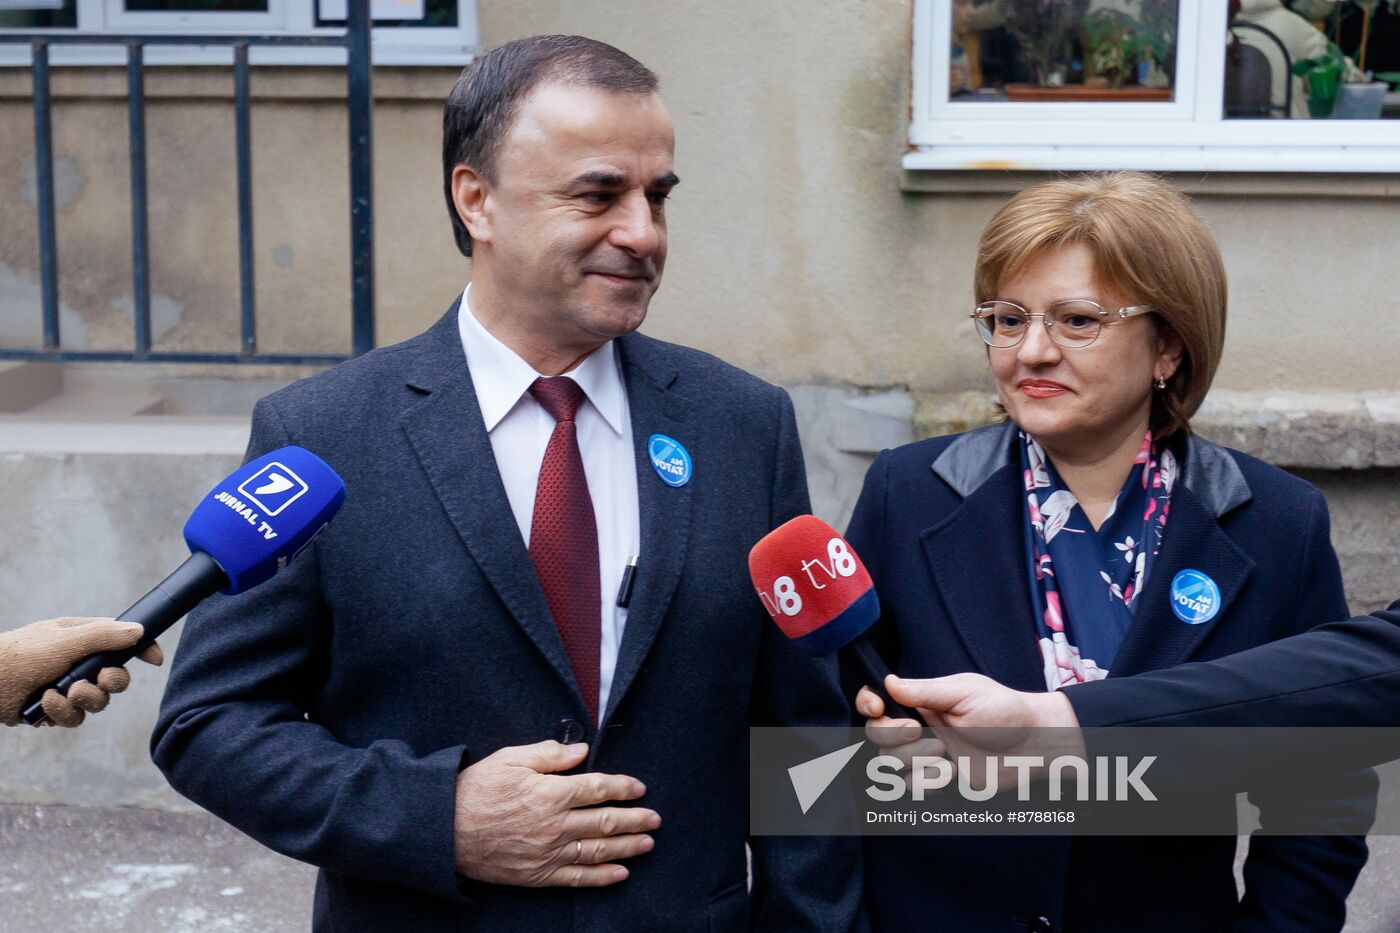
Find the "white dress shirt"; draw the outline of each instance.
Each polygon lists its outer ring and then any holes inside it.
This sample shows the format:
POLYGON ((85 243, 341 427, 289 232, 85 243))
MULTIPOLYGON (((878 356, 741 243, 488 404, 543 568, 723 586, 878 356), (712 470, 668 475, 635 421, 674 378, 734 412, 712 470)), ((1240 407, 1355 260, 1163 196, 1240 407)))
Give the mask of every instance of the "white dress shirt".
MULTIPOLYGON (((614 344, 609 340, 565 375, 579 384, 587 398, 576 414, 577 436, 597 527, 601 600, 601 633, 598 706, 600 718, 605 713, 628 610, 615 605, 619 586, 628 559, 639 553, 640 527, 636 474, 629 404, 614 344)), ((459 329, 475 392, 503 484, 521 535, 528 548, 539 470, 556 422, 527 391, 540 374, 510 348, 489 332, 470 310, 470 284, 461 297, 459 329)))

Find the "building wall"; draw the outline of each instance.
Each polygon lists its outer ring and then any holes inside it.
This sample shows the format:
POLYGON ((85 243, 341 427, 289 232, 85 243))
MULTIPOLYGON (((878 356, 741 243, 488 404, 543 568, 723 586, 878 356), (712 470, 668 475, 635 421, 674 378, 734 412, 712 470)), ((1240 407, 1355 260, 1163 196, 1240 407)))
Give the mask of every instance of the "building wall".
MULTIPOLYGON (((487 44, 541 31, 578 31, 618 44, 658 70, 677 129, 680 186, 671 203, 672 255, 647 331, 704 348, 784 383, 902 386, 921 393, 984 386, 983 354, 965 317, 976 237, 989 216, 1025 176, 906 177, 899 164, 907 133, 910 0, 670 4, 663 11, 647 0, 480 2, 481 30, 487 44)), ((1388 292, 1389 265, 1375 259, 1400 250, 1399 182, 1365 176, 1318 181, 1305 176, 1245 187, 1180 176, 1220 240, 1233 279, 1231 325, 1219 386, 1236 389, 1375 390, 1394 388, 1388 351, 1400 338, 1400 316, 1365 314, 1364 325, 1332 324, 1342 309, 1367 309, 1388 292)), ((343 79, 331 69, 255 69, 253 122, 258 295, 264 348, 335 352, 349 345, 348 194, 343 79)), ((236 346, 237 269, 231 81, 222 69, 153 70, 148 82, 152 252, 157 332, 169 348, 230 349, 236 346)), ((380 69, 375 75, 375 191, 379 340, 389 343, 418 331, 446 307, 470 274, 451 242, 442 200, 439 152, 441 102, 455 77, 452 69, 380 69)), ((61 287, 74 341, 114 348, 128 341, 131 298, 124 77, 119 69, 58 69, 55 81, 61 287)), ((0 74, 0 340, 37 339, 38 260, 28 74, 13 70, 0 74)))

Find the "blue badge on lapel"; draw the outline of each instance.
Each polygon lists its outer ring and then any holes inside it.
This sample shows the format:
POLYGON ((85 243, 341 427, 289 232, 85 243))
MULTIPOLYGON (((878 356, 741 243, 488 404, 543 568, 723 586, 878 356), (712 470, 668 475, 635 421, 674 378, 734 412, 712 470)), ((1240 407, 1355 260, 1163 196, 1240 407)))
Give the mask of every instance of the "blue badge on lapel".
POLYGON ((693 471, 693 462, 690 454, 680 442, 664 434, 654 434, 648 440, 648 452, 652 466, 663 482, 672 487, 684 486, 691 478, 693 471))
POLYGON ((1171 583, 1170 599, 1173 612, 1181 621, 1192 625, 1205 623, 1215 617, 1221 606, 1221 593, 1216 583, 1209 576, 1196 570, 1188 569, 1178 572, 1171 583))

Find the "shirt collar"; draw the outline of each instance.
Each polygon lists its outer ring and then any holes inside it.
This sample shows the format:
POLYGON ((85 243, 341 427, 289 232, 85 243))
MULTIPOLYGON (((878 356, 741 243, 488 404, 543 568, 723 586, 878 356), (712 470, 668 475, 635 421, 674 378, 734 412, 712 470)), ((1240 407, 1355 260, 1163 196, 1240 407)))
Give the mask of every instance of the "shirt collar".
MULTIPOLYGON (((486 429, 490 433, 515 406, 537 378, 542 376, 513 350, 488 331, 475 316, 470 307, 470 283, 463 292, 459 317, 459 330, 486 429)), ((625 392, 615 350, 614 341, 610 340, 582 360, 573 370, 564 374, 579 384, 588 400, 601 415, 615 434, 621 436, 625 392)))

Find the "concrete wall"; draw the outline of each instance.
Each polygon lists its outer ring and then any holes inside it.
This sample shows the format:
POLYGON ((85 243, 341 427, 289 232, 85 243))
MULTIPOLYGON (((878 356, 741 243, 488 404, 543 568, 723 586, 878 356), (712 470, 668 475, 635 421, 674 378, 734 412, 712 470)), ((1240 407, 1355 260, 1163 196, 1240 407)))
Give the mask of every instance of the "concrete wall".
MULTIPOLYGON (((214 482, 239 464, 247 436, 246 418, 227 422, 165 418, 136 423, 36 422, 13 418, 0 422, 0 573, 0 606, 4 606, 3 629, 53 615, 113 615, 133 603, 189 555, 178 533, 190 510, 214 482)), ((0 729, 0 801, 177 807, 182 803, 150 762, 147 744, 167 672, 135 663, 130 691, 103 713, 100 727, 75 730, 0 729)), ((162 639, 163 646, 175 647, 177 630, 162 639)))

